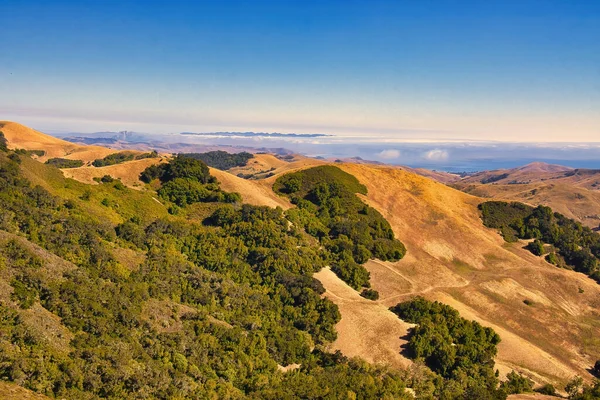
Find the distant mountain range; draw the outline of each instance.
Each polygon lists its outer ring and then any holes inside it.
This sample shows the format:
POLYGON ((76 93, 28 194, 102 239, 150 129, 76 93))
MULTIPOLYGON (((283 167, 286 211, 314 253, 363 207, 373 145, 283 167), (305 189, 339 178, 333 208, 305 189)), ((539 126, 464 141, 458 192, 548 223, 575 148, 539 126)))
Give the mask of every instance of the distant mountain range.
POLYGON ((201 133, 185 132, 181 132, 181 135, 211 136, 230 137, 262 137, 285 138, 306 138, 329 137, 334 135, 322 134, 309 134, 287 133, 280 133, 250 132, 217 132, 201 133))

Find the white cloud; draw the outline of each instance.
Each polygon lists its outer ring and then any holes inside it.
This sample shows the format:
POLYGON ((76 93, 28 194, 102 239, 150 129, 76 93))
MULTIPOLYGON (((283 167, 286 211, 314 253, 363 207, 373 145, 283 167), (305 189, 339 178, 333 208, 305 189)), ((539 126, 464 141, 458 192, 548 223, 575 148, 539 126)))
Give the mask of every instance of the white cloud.
POLYGON ((393 159, 397 159, 399 158, 401 154, 399 150, 391 149, 386 149, 377 154, 380 158, 388 160, 393 159))
POLYGON ((448 159, 449 155, 448 151, 439 149, 434 149, 424 153, 424 158, 430 161, 444 161, 448 159))

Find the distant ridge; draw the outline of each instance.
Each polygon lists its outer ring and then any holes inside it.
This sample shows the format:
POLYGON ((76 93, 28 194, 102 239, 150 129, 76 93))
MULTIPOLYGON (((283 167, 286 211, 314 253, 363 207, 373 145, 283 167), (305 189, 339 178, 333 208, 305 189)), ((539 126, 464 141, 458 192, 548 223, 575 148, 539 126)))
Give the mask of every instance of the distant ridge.
POLYGON ((301 138, 329 137, 334 135, 324 134, 309 134, 287 133, 281 133, 273 132, 275 133, 255 132, 215 132, 201 133, 185 132, 181 132, 181 135, 211 136, 241 137, 271 137, 284 138, 288 137, 301 138))
POLYGON ((553 173, 569 171, 573 170, 575 168, 560 165, 556 164, 551 164, 543 162, 533 162, 520 167, 514 168, 513 170, 528 172, 549 172, 553 173))

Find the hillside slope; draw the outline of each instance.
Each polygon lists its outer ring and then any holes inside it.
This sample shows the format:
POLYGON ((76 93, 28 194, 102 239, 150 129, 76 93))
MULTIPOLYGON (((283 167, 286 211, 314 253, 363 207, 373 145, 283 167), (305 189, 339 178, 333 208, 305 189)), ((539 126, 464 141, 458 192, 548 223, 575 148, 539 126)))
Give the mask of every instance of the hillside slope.
POLYGON ((45 154, 38 159, 45 162, 47 159, 57 157, 88 162, 101 158, 116 151, 105 147, 97 146, 88 146, 71 143, 45 134, 15 122, 7 121, 0 121, 0 129, 4 134, 11 149, 40 150, 44 150, 45 154))
POLYGON ((592 228, 600 226, 600 170, 580 169, 537 162, 520 167, 511 169, 481 172, 452 183, 452 186, 471 194, 481 197, 524 202, 535 206, 540 205, 546 205, 568 217, 575 219, 592 228))
POLYGON ((600 355, 600 316, 597 311, 600 304, 600 286, 584 275, 554 267, 523 249, 523 243, 506 244, 498 234, 482 225, 477 208, 479 199, 423 177, 400 170, 366 165, 346 164, 341 168, 357 177, 370 190, 364 200, 383 214, 391 224, 397 237, 405 243, 408 250, 406 257, 397 263, 369 262, 367 266, 371 273, 373 286, 382 294, 379 303, 390 306, 417 294, 444 302, 459 310, 464 317, 471 318, 495 329, 502 337, 497 362, 503 373, 510 368, 524 372, 539 382, 546 381, 562 383, 574 375, 590 376, 587 370, 600 355), (532 305, 523 304, 528 299, 532 305))

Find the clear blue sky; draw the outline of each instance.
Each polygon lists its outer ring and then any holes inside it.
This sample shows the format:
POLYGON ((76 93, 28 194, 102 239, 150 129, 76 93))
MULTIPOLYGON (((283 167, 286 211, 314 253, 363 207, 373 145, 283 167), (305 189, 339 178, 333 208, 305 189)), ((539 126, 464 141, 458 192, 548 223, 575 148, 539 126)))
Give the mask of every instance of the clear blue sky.
POLYGON ((0 119, 16 120, 42 129, 91 131, 105 129, 136 129, 154 132, 228 130, 318 132, 398 138, 434 138, 554 141, 600 141, 600 0, 408 1, 108 1, 4 1, 0 2, 0 119))

